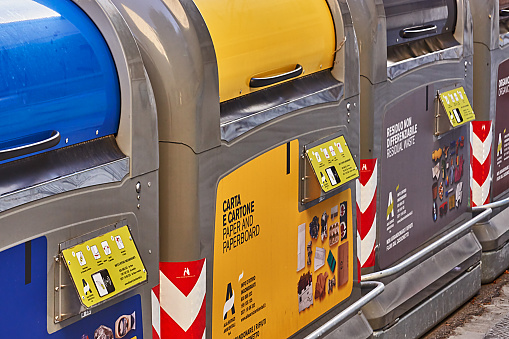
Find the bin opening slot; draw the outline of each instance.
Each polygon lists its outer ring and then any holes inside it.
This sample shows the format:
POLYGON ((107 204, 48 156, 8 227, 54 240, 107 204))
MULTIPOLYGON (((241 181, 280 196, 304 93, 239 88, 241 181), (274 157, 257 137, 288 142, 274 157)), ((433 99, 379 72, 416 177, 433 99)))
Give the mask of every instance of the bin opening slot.
POLYGON ((509 32, 509 0, 499 0, 499 24, 500 34, 505 34, 509 32))
POLYGON ((456 0, 384 0, 384 5, 386 17, 387 41, 388 46, 392 46, 402 44, 421 39, 439 36, 444 34, 452 36, 455 30, 457 10, 456 0))
POLYGON ((442 34, 444 35, 428 37, 427 39, 414 40, 405 44, 388 46, 387 51, 387 55, 388 63, 395 63, 412 58, 416 58, 425 55, 440 51, 460 45, 458 41, 454 38, 452 34, 442 34))
POLYGON ((329 70, 326 70, 297 78, 251 93, 247 95, 220 103, 220 115, 221 139, 225 141, 229 142, 256 127, 269 121, 304 108, 326 103, 337 102, 343 97, 344 91, 344 87, 343 83, 335 79, 329 70))
POLYGON ((0 195, 6 194, 64 176, 104 164, 116 161, 126 157, 119 148, 113 136, 108 136, 77 145, 72 146, 47 152, 34 157, 26 158, 16 161, 4 164, 0 169, 0 195))
POLYGON ((499 10, 502 10, 509 9, 509 0, 499 0, 499 10))

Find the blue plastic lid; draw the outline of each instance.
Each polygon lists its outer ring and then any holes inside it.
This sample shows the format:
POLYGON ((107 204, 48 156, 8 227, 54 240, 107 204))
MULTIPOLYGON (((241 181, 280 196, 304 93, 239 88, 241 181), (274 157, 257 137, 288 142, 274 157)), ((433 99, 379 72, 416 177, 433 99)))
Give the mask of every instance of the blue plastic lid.
POLYGON ((50 149, 58 148, 117 133, 120 115, 120 92, 118 78, 113 58, 105 41, 98 29, 86 14, 72 2, 67 0, 18 0, 0 3, 0 151, 7 148, 25 145, 33 141, 33 135, 51 135, 52 131, 58 131, 61 137, 60 142, 50 149))

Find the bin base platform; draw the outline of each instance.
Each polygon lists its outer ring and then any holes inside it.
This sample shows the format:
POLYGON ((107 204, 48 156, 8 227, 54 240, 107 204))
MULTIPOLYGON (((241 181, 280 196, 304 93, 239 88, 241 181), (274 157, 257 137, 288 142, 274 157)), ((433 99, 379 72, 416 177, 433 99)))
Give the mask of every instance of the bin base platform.
POLYGON ((476 224, 473 228, 474 233, 482 247, 482 254, 481 258, 482 264, 482 284, 490 283, 506 270, 509 266, 509 224, 506 222, 509 217, 509 207, 501 210, 487 221, 476 224))
MULTIPOLYGON (((472 232, 468 232, 445 247, 399 275, 390 276, 381 280, 385 285, 385 291, 362 308, 362 310, 374 331, 378 331, 388 328, 438 292, 449 286, 466 272, 479 265, 481 258, 481 247, 477 239, 472 232)), ((480 277, 477 285, 481 285, 480 277)))
POLYGON ((487 284, 492 282, 506 270, 509 266, 509 243, 506 243, 501 249, 494 251, 482 252, 481 259, 482 264, 481 275, 481 284, 487 284))
POLYGON ((479 264, 470 271, 463 274, 451 283, 417 306, 410 312, 406 314, 390 327, 373 333, 373 338, 418 338, 427 332, 462 305, 469 300, 480 290, 481 268, 479 264))
POLYGON ((324 337, 326 339, 339 339, 343 338, 360 339, 364 339, 373 338, 373 331, 370 326, 367 320, 362 312, 359 312, 349 319, 340 326, 324 337))

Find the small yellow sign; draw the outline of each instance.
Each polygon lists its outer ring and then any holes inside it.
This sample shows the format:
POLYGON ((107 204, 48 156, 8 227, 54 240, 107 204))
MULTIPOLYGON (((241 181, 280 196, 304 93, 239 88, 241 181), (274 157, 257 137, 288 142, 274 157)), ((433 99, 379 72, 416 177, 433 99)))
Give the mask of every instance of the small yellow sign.
POLYGON ((323 191, 328 192, 333 189, 342 185, 349 181, 359 177, 359 172, 345 139, 343 135, 334 139, 314 147, 306 150, 306 154, 309 161, 320 184, 323 191))
POLYGON ((103 235, 62 251, 62 255, 68 268, 82 304, 88 308, 108 299, 147 280, 147 273, 127 225, 103 235))
POLYGON ((440 94, 440 100, 446 112, 453 127, 456 127, 468 122, 475 120, 475 115, 473 111, 463 87, 458 88, 440 94))

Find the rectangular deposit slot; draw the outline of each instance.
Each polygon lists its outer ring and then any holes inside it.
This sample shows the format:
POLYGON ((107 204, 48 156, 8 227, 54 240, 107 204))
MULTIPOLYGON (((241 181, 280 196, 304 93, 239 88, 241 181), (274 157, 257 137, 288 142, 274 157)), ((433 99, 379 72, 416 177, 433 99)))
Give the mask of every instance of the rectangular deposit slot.
POLYGON ((416 40, 433 37, 443 34, 448 34, 452 35, 456 22, 456 0, 422 0, 418 1, 412 0, 384 0, 383 2, 387 19, 387 45, 391 46, 416 40))

